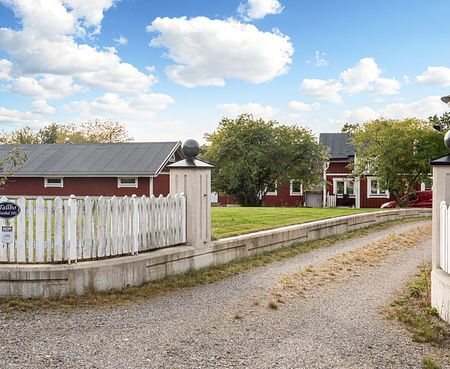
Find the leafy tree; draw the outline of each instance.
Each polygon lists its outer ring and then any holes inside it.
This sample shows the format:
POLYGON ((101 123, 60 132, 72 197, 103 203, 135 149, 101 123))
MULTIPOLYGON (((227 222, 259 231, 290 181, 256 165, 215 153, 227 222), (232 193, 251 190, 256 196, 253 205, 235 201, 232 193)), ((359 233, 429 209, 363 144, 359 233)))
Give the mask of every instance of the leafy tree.
POLYGON ((39 136, 33 131, 31 127, 25 126, 27 127, 20 128, 9 133, 2 132, 0 139, 0 143, 12 144, 10 143, 25 144, 30 144, 39 143, 39 136))
POLYGON ((133 141, 129 136, 125 125, 116 121, 107 120, 103 121, 98 119, 83 123, 79 126, 73 123, 63 124, 52 123, 35 132, 29 127, 20 128, 9 133, 4 132, 0 134, 0 143, 14 143, 23 144, 27 143, 58 144, 69 142, 74 143, 111 143, 133 141))
POLYGON ((449 112, 445 112, 439 117, 436 115, 433 116, 428 118, 429 123, 434 127, 438 128, 439 126, 440 131, 448 131, 450 128, 450 114, 449 112))
POLYGON ((15 169, 19 168, 26 162, 27 158, 27 154, 22 152, 18 147, 13 147, 9 152, 7 156, 0 159, 0 186, 4 186, 8 179, 8 177, 12 175, 15 169))
POLYGON ((81 132, 87 142, 106 143, 110 143, 125 142, 133 140, 128 135, 125 125, 116 121, 106 120, 108 121, 102 121, 98 119, 94 119, 96 120, 86 122, 81 124, 81 132))
POLYGON ((317 183, 321 180, 322 169, 326 154, 324 150, 316 141, 311 132, 301 127, 280 125, 273 121, 265 121, 261 119, 255 119, 250 115, 244 114, 235 119, 222 118, 218 128, 214 133, 205 135, 208 142, 202 154, 203 159, 215 165, 212 183, 214 190, 234 196, 239 204, 246 206, 260 206, 268 188, 276 182, 285 184, 290 179, 301 179, 305 185, 317 183))
POLYGON ((428 180, 431 168, 429 163, 430 159, 445 155, 447 151, 443 142, 443 133, 436 131, 426 122, 413 118, 402 120, 379 119, 371 121, 359 126, 351 137, 351 141, 355 148, 355 162, 353 167, 355 175, 363 175, 368 174, 377 176, 382 187, 394 195, 400 206, 408 206, 408 196, 414 192, 413 185, 428 180))

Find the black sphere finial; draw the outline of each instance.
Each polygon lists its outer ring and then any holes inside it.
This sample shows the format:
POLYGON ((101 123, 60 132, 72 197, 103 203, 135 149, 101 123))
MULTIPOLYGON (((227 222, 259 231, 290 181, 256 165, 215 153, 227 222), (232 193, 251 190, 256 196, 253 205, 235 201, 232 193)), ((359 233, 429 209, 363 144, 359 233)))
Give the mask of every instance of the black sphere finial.
POLYGON ((444 137, 444 143, 448 150, 450 150, 450 130, 448 131, 447 132, 444 137))
POLYGON ((191 160, 195 159, 200 152, 200 146, 199 144, 196 140, 190 139, 186 141, 185 141, 182 146, 182 151, 187 160, 191 160))

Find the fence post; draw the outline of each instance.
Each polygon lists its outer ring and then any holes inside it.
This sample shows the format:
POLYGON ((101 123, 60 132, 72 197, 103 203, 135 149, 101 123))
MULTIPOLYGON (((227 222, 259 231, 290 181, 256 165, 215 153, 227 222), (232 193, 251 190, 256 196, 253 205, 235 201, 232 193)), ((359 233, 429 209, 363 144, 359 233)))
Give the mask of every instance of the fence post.
POLYGON ((77 207, 77 201, 74 195, 70 195, 69 203, 69 223, 68 228, 69 250, 69 254, 68 263, 70 264, 72 260, 76 262, 77 260, 77 212, 78 214, 77 207))
POLYGON ((136 254, 138 253, 139 245, 139 214, 137 196, 134 194, 131 199, 132 209, 132 254, 136 254))
POLYGON ((179 161, 168 166, 170 169, 170 190, 171 194, 184 193, 186 197, 186 243, 196 248, 200 248, 208 245, 211 241, 211 171, 213 166, 196 159, 200 151, 199 144, 193 140, 188 140, 183 144, 182 151, 186 159, 179 161))

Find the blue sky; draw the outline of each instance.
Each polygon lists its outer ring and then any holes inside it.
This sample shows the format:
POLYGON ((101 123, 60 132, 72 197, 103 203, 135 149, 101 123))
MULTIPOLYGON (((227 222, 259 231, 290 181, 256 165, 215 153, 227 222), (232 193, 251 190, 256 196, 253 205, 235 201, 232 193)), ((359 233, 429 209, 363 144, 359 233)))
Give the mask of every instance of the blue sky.
POLYGON ((339 131, 344 122, 361 122, 379 117, 398 118, 413 116, 425 119, 430 115, 442 113, 448 109, 439 98, 450 93, 450 57, 448 23, 450 4, 447 0, 436 0, 432 2, 396 0, 371 2, 356 0, 329 1, 289 0, 100 0, 96 1, 70 0, 0 0, 0 129, 7 131, 28 125, 37 129, 49 123, 81 122, 97 118, 117 120, 126 124, 135 141, 201 139, 203 134, 214 131, 222 116, 233 117, 243 112, 289 124, 297 124, 310 128, 314 133, 339 131))

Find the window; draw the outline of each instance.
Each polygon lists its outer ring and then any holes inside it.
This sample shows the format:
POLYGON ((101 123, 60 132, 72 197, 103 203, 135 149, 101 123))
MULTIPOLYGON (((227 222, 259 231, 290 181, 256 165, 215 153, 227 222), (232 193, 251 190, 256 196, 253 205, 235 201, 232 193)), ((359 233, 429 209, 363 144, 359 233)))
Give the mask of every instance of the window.
POLYGON ((354 180, 352 179, 334 178, 333 181, 333 190, 334 194, 341 196, 346 195, 354 195, 354 180))
POLYGON ((381 188, 379 180, 375 177, 367 177, 367 197, 370 198, 388 198, 389 194, 387 190, 381 188))
POLYGON ((175 154, 172 154, 169 159, 168 162, 172 163, 176 161, 176 159, 175 154))
POLYGON ((49 187, 58 188, 62 188, 63 186, 63 178, 44 178, 44 186, 45 188, 49 187))
POLYGON ((290 183, 290 195, 293 196, 300 196, 303 194, 302 185, 301 181, 297 180, 291 180, 290 183))
POLYGON ((118 188, 138 188, 138 178, 133 177, 130 177, 126 178, 118 178, 118 188))
POLYGON ((277 194, 277 182, 275 182, 267 186, 266 193, 266 195, 272 196, 276 196, 277 194))

